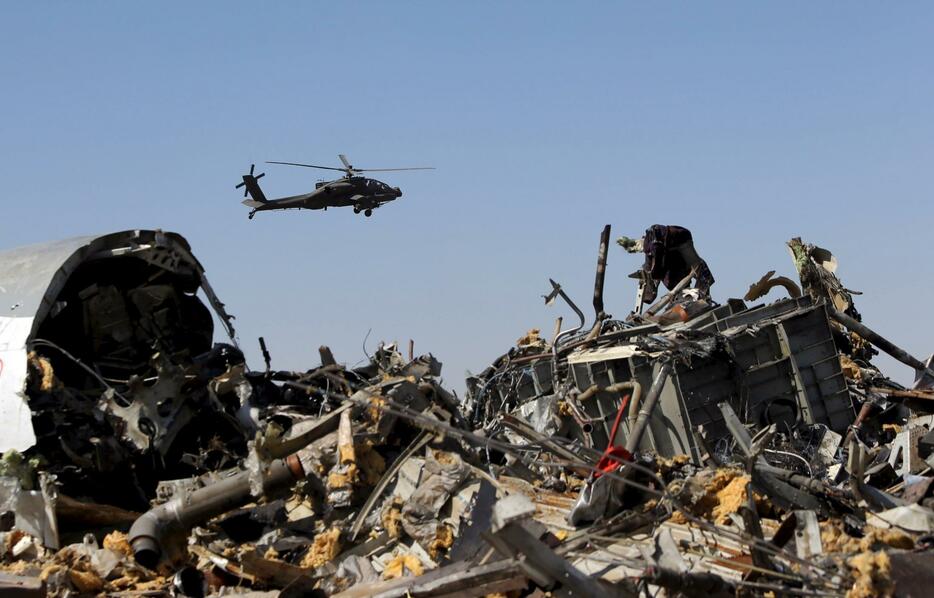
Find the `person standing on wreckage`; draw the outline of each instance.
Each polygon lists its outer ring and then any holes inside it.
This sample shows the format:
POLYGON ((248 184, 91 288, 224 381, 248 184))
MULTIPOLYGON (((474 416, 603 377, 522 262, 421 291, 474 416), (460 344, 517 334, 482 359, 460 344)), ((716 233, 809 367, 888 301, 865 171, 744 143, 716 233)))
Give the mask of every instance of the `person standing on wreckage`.
POLYGON ((709 297, 709 290, 715 280, 706 263, 698 254, 695 249, 691 232, 687 229, 679 226, 654 224, 646 230, 645 234, 640 240, 622 236, 616 242, 630 253, 645 253, 645 260, 642 269, 631 276, 643 279, 642 304, 650 304, 657 298, 659 280, 670 290, 694 270, 695 288, 703 300, 709 297))

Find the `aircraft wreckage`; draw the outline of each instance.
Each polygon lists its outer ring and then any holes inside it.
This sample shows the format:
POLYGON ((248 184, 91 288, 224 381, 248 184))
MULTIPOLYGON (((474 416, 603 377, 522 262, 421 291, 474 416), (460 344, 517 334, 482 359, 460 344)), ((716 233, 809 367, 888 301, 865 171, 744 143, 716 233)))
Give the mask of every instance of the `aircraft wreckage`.
POLYGON ((655 224, 639 239, 619 238, 623 250, 643 256, 633 310, 622 320, 606 314, 603 295, 611 227, 600 233, 591 322, 555 280, 545 302, 565 302, 578 319, 569 327, 559 318, 550 339, 533 329, 479 374, 467 378, 467 394, 460 398, 441 384, 439 360, 383 343, 364 367, 345 367, 323 345, 320 364, 303 371, 275 371, 263 339, 264 370, 248 369, 229 317, 183 236, 144 229, 0 251, 0 595, 21 596, 431 596, 925 596, 934 557, 934 370, 862 322, 851 292, 838 280, 834 255, 797 238, 789 241, 795 273, 790 277, 766 273, 743 299, 714 300, 714 278, 685 228, 655 224), (917 381, 909 388, 892 381, 872 363, 879 350, 914 369, 917 381), (215 321, 227 338, 215 341, 215 321))

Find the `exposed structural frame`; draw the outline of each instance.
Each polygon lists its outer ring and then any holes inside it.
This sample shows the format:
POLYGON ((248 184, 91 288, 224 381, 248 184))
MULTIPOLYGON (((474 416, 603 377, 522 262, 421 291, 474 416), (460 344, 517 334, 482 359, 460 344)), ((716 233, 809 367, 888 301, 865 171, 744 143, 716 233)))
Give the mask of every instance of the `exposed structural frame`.
POLYGON ((87 236, 19 248, 0 253, 0 420, 6 423, 5 433, 0 436, 0 452, 11 450, 23 451, 33 446, 36 440, 29 408, 26 401, 27 356, 39 328, 46 319, 62 308, 58 298, 70 277, 81 265, 92 261, 125 256, 134 256, 167 269, 191 268, 200 278, 200 287, 232 341, 236 346, 236 333, 230 316, 208 282, 202 266, 194 256, 187 241, 179 234, 157 230, 129 230, 100 236, 87 236))

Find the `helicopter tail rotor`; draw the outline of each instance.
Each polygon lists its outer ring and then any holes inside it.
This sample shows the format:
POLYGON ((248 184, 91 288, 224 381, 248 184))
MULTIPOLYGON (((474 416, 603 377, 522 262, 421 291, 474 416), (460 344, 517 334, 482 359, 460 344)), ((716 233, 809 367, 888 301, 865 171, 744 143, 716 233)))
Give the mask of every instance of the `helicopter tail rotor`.
POLYGON ((242 175, 243 182, 239 183, 235 188, 247 187, 244 190, 244 197, 247 198, 250 190, 248 184, 248 183, 257 181, 261 178, 265 176, 265 173, 261 173, 258 175, 254 175, 255 164, 251 164, 250 171, 248 175, 242 175))
POLYGON ((238 189, 244 186, 244 198, 252 197, 256 202, 265 203, 267 200, 258 183, 259 179, 266 175, 263 173, 254 176, 255 164, 252 163, 249 174, 242 175, 242 182, 234 187, 238 189))

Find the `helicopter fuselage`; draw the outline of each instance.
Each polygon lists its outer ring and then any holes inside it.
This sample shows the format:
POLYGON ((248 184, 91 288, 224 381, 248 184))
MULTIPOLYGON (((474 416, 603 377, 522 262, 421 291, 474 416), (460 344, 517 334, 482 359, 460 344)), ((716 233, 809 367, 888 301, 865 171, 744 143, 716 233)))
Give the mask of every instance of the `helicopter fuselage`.
POLYGON ((353 176, 334 180, 318 182, 314 191, 306 194, 269 200, 265 202, 252 202, 248 204, 255 211, 263 211, 287 209, 308 209, 317 210, 332 207, 353 207, 355 212, 371 210, 400 197, 402 193, 398 187, 392 187, 378 180, 360 176, 353 176))

